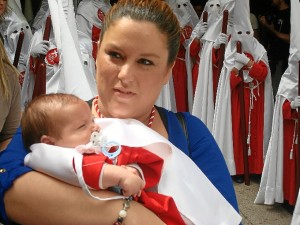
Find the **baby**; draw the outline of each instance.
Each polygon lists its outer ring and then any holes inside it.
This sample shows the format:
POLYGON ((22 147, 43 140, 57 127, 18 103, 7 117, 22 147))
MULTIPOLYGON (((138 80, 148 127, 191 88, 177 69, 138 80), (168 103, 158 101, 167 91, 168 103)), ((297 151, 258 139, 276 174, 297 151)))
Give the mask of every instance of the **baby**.
MULTIPOLYGON (((155 192, 145 191, 156 186, 160 179, 163 163, 163 159, 147 150, 141 147, 121 146, 114 142, 108 142, 103 134, 101 133, 100 128, 95 122, 88 104, 82 100, 73 95, 67 94, 49 94, 40 96, 31 101, 25 109, 21 121, 22 133, 25 147, 32 149, 33 145, 37 143, 43 143, 52 146, 60 146, 62 150, 70 148, 75 149, 82 154, 82 175, 85 183, 91 188, 97 190, 106 189, 112 187, 120 187, 121 193, 125 196, 132 196, 155 213, 167 224, 185 224, 172 198, 155 192)), ((76 166, 77 161, 73 157, 72 161, 74 173, 81 173, 76 166)), ((37 160, 47 161, 47 153, 37 160)), ((55 167, 60 167, 59 162, 55 160, 55 167)))

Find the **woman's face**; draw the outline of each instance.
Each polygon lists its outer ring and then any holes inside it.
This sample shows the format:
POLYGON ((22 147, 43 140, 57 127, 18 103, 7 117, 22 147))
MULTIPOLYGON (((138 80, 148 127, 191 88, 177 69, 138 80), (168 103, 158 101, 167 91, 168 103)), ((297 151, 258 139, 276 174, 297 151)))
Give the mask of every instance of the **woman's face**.
POLYGON ((6 11, 7 5, 7 0, 0 0, 0 16, 4 14, 3 13, 6 11))
POLYGON ((167 41, 167 37, 158 30, 155 25, 149 22, 141 21, 136 21, 129 18, 122 18, 113 23, 106 32, 99 47, 97 61, 97 82, 99 94, 101 101, 99 106, 102 113, 106 117, 129 118, 134 118, 144 122, 148 116, 156 100, 160 93, 162 86, 167 83, 171 74, 172 66, 167 64, 168 56, 167 41))

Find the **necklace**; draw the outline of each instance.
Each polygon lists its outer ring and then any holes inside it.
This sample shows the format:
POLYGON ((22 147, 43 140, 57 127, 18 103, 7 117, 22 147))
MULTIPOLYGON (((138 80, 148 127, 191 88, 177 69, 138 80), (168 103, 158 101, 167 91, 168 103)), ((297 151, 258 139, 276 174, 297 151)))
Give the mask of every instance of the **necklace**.
MULTIPOLYGON (((100 111, 98 103, 99 96, 96 96, 93 101, 93 105, 96 112, 99 117, 100 118, 104 118, 104 117, 100 111)), ((150 127, 151 127, 155 116, 155 106, 153 106, 153 107, 150 114, 149 120, 147 126, 150 127)))

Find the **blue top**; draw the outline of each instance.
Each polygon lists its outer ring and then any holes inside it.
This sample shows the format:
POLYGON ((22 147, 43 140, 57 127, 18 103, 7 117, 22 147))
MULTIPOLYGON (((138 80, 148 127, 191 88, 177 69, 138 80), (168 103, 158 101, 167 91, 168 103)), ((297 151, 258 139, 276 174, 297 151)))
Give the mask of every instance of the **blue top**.
MULTIPOLYGON (((238 207, 235 193, 230 175, 221 152, 218 146, 210 132, 204 124, 197 117, 193 116, 189 113, 184 113, 184 115, 188 132, 188 143, 183 130, 179 121, 173 112, 162 109, 166 113, 166 117, 168 125, 167 130, 169 135, 169 139, 174 145, 192 158, 192 159, 220 192, 234 208, 238 211, 238 207)), ((7 218, 4 205, 4 194, 12 185, 15 179, 16 179, 23 174, 32 170, 25 166, 23 162, 25 156, 28 152, 23 145, 21 131, 20 127, 6 150, 0 153, 0 209, 2 218, 7 222, 7 218)))

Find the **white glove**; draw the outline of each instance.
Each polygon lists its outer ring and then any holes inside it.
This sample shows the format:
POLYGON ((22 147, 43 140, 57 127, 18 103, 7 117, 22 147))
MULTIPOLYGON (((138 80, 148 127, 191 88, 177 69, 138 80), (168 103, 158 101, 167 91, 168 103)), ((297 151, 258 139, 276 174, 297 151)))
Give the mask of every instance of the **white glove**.
POLYGON ((49 49, 49 41, 44 41, 44 40, 42 41, 33 47, 32 48, 30 52, 30 55, 33 57, 37 57, 42 54, 42 55, 46 55, 49 49))
POLYGON ((243 53, 236 53, 235 56, 235 61, 240 63, 244 65, 249 64, 247 63, 251 60, 243 53))
POLYGON ((243 73, 243 79, 245 83, 249 83, 253 81, 253 78, 250 76, 248 71, 244 72, 243 73))
POLYGON ((291 103, 291 107, 292 109, 296 109, 296 108, 300 107, 300 96, 296 96, 295 98, 291 103))
POLYGON ((223 33, 220 33, 213 45, 213 46, 215 49, 219 49, 221 44, 225 44, 225 46, 228 42, 228 35, 223 33))
POLYGON ((207 22, 202 22, 204 23, 200 23, 199 29, 197 33, 197 38, 199 38, 200 39, 206 32, 208 28, 208 26, 207 22))
POLYGON ((236 61, 234 65, 234 67, 238 70, 240 70, 244 65, 241 63, 236 61))

